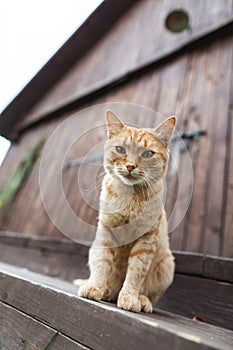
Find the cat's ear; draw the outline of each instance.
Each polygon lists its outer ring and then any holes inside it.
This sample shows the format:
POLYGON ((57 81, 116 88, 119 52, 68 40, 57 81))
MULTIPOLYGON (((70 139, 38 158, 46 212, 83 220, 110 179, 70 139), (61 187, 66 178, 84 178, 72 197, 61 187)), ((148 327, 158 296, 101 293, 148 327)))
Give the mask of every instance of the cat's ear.
POLYGON ((108 134, 108 138, 110 139, 114 136, 118 134, 122 129, 124 126, 124 125, 120 120, 111 110, 107 110, 106 112, 107 130, 108 134))
POLYGON ((173 116, 167 119, 163 122, 158 125, 154 131, 154 135, 163 143, 166 148, 168 145, 176 125, 176 120, 177 120, 175 116, 173 116))

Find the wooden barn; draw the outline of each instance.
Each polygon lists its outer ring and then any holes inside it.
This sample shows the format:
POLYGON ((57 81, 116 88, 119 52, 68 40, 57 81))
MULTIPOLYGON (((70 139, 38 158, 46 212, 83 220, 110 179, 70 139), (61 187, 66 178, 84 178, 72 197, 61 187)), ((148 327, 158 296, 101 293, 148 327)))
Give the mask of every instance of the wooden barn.
POLYGON ((0 349, 6 349, 180 349, 233 349, 233 88, 233 0, 105 0, 5 109, 0 118, 0 134, 10 140, 12 144, 0 169, 0 349), (99 187, 103 170, 101 163, 106 135, 104 126, 105 110, 110 108, 129 124, 145 127, 154 127, 161 117, 176 115, 178 119, 177 132, 173 140, 175 170, 170 166, 167 178, 167 194, 165 203, 170 225, 170 243, 176 259, 176 273, 174 282, 150 315, 130 313, 119 309, 113 304, 92 302, 77 297, 77 288, 71 284, 73 279, 88 277, 87 259, 89 246, 93 239, 97 222, 99 187))

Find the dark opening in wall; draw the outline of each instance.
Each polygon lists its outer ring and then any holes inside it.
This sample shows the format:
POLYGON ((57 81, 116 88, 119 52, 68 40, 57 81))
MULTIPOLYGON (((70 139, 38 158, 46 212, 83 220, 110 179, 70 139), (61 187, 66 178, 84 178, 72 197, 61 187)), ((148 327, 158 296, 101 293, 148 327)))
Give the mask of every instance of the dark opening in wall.
POLYGON ((189 17, 188 13, 184 10, 180 9, 175 9, 177 10, 174 10, 167 16, 165 24, 167 29, 172 32, 177 33, 183 32, 184 30, 188 29, 189 25, 189 17))

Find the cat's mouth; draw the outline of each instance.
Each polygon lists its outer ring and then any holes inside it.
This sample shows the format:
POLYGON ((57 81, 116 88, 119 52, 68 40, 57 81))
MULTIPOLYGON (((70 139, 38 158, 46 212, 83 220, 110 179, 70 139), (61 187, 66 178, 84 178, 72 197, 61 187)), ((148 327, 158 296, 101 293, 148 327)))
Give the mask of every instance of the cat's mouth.
POLYGON ((136 177, 130 173, 130 174, 125 175, 123 176, 129 179, 137 179, 137 177, 136 177))
POLYGON ((118 172, 118 175, 122 182, 128 185, 131 185, 138 184, 143 181, 142 177, 135 174, 130 173, 126 174, 125 173, 123 174, 121 173, 120 175, 118 172))

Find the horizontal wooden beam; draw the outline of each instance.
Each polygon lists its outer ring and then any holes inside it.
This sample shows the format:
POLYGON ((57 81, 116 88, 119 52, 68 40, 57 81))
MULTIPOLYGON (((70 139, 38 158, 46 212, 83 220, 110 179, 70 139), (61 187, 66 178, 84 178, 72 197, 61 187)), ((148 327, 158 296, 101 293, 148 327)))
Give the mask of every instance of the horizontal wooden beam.
MULTIPOLYGON (((25 266, 31 268, 31 259, 29 259, 29 255, 37 254, 38 262, 38 266, 41 266, 40 260, 45 268, 48 259, 53 255, 54 262, 58 270, 62 269, 59 259, 64 265, 66 260, 69 261, 71 256, 75 256, 78 261, 82 258, 82 266, 86 264, 88 254, 89 246, 83 245, 68 239, 55 239, 39 236, 23 236, 22 234, 12 233, 0 232, 0 250, 3 262, 23 266, 27 263, 25 266), (39 255, 34 252, 42 252, 39 255), (63 255, 63 259, 61 261, 61 255, 63 255), (57 254, 57 260, 55 257, 57 254)), ((182 274, 193 275, 205 278, 210 278, 219 281, 233 283, 233 259, 220 257, 208 256, 198 253, 174 251, 176 262, 176 272, 182 274)))
POLYGON ((67 283, 30 272, 4 264, 0 264, 0 278, 1 282, 0 301, 56 330, 60 329, 60 333, 76 342, 93 349, 144 349, 174 349, 180 350, 187 349, 231 349, 233 344, 233 332, 191 320, 160 311, 148 316, 124 311, 117 308, 111 303, 100 303, 76 297, 76 287, 67 283))

